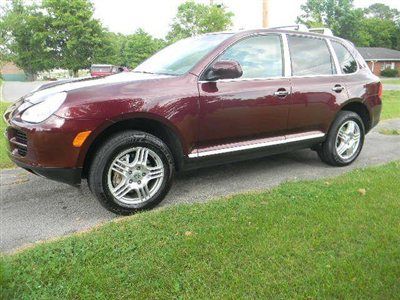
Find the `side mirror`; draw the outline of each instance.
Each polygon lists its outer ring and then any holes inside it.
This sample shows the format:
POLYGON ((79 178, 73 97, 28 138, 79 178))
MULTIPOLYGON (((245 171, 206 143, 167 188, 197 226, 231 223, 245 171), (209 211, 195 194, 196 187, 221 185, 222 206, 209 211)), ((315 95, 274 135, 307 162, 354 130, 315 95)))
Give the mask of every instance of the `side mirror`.
POLYGON ((214 63, 211 67, 207 73, 206 79, 212 81, 220 79, 233 79, 241 77, 244 74, 240 65, 237 61, 229 60, 222 60, 214 63))

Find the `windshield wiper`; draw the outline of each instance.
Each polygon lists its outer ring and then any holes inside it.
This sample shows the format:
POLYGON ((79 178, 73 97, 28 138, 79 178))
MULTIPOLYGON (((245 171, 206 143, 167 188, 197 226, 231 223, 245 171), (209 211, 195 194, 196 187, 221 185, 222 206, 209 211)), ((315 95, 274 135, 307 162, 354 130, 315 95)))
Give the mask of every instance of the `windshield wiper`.
POLYGON ((156 74, 156 73, 145 71, 132 71, 133 73, 137 73, 152 74, 156 74))

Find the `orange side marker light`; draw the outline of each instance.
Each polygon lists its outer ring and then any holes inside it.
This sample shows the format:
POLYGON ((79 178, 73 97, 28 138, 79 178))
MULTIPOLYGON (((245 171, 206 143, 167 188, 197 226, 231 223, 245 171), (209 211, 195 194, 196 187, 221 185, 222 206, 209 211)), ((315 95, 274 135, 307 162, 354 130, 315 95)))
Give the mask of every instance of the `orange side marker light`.
POLYGON ((81 147, 89 135, 90 135, 91 131, 85 131, 77 134, 73 141, 73 146, 76 147, 81 147))

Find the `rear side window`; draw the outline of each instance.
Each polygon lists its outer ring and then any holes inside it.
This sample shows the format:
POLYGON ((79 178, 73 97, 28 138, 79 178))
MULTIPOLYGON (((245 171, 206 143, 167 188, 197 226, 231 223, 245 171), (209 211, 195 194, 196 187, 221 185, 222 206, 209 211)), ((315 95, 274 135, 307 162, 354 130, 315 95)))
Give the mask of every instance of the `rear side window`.
POLYGON ((251 37, 238 42, 226 50, 218 59, 218 61, 223 60, 235 60, 241 65, 243 72, 242 78, 252 79, 253 78, 258 78, 279 77, 283 76, 283 56, 280 36, 276 35, 261 35, 259 36, 251 37))
POLYGON ((341 44, 337 42, 333 41, 331 42, 332 46, 335 52, 339 62, 340 67, 342 71, 342 73, 346 74, 355 73, 357 70, 357 63, 352 54, 341 44))
POLYGON ((293 36, 289 35, 288 40, 291 58, 292 68, 292 76, 299 76, 322 75, 330 75, 335 73, 334 63, 326 41, 322 39, 298 36, 293 36))

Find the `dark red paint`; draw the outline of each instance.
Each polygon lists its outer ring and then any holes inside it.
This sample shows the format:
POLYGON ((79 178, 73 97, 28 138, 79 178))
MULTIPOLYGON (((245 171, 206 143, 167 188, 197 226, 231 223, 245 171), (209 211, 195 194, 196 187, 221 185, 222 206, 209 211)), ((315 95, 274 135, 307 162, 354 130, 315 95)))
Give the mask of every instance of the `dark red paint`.
POLYGON ((187 74, 180 76, 172 76, 125 73, 108 77, 84 81, 68 90, 67 99, 56 113, 44 122, 37 124, 28 124, 22 121, 19 115, 10 110, 5 116, 9 124, 7 131, 8 140, 14 139, 17 129, 27 134, 28 146, 27 155, 23 157, 19 155, 15 144, 10 143, 10 154, 13 160, 28 166, 37 167, 79 169, 83 168, 89 151, 96 151, 90 146, 110 128, 121 122, 140 120, 149 120, 161 127, 166 128, 172 133, 181 150, 183 164, 189 160, 188 155, 199 149, 220 147, 221 144, 244 143, 257 139, 282 138, 289 134, 295 135, 307 132, 327 132, 338 111, 350 103, 358 103, 366 108, 368 112, 367 130, 376 125, 379 120, 381 105, 379 93, 380 84, 378 79, 363 65, 356 74, 339 76, 293 77, 276 79, 205 82, 199 79, 204 69, 228 46, 248 35, 270 32, 266 30, 242 32, 231 37, 206 56, 187 74), (77 148, 72 145, 73 138, 80 132, 89 130, 92 132, 81 148, 77 148), (340 94, 331 90, 337 83, 345 88, 340 94), (274 95, 278 91, 287 91, 288 95, 283 97, 274 95))

